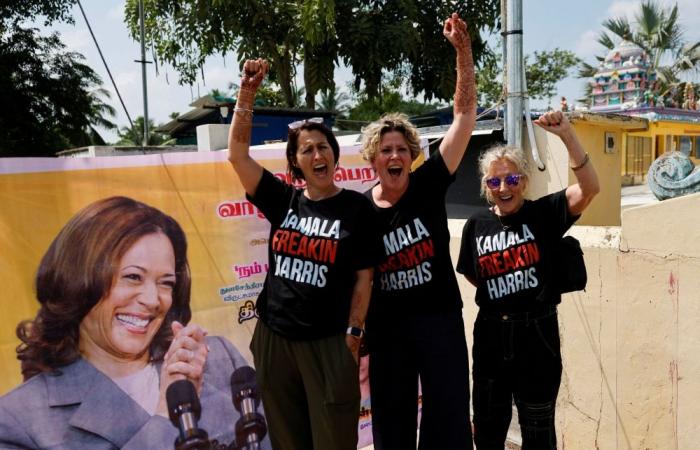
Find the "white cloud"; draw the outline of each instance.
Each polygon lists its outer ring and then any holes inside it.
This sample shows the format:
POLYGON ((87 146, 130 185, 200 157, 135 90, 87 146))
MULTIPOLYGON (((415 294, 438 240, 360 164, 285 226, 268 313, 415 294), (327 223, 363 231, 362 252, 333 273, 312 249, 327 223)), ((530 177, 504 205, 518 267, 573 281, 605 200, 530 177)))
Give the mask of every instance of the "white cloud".
POLYGON ((126 88, 135 84, 138 82, 139 87, 140 85, 140 76, 138 72, 132 71, 125 72, 121 72, 117 73, 114 77, 116 83, 119 89, 126 88))
POLYGON ((61 32, 61 40, 66 46, 68 50, 82 53, 93 45, 91 37, 87 29, 83 28, 80 29, 68 30, 61 32))
POLYGON ((240 84, 238 67, 224 67, 219 63, 217 64, 205 64, 204 71, 206 85, 200 90, 203 95, 213 89, 217 88, 222 91, 227 92, 229 83, 234 82, 240 84))
MULTIPOLYGON (((696 0, 659 0, 659 3, 665 8, 670 8, 677 4, 679 12, 679 22, 684 30, 686 40, 695 42, 700 40, 700 1, 696 0)), ((614 0, 608 8, 608 18, 626 17, 632 24, 636 21, 635 16, 640 10, 641 0, 614 0)))
POLYGON ((124 20, 125 2, 122 1, 108 10, 106 15, 110 20, 117 21, 123 23, 124 20))
POLYGON ((700 41, 700 1, 696 0, 677 0, 680 18, 679 21, 684 30, 684 36, 685 40, 692 42, 700 41))
POLYGON ((599 31, 587 30, 576 41, 574 50, 577 56, 590 63, 591 63, 596 55, 602 55, 606 51, 597 41, 599 35, 599 31))
POLYGON ((611 18, 626 17, 630 22, 634 21, 635 12, 639 11, 641 2, 638 0, 616 0, 609 6, 608 11, 608 17, 611 18))

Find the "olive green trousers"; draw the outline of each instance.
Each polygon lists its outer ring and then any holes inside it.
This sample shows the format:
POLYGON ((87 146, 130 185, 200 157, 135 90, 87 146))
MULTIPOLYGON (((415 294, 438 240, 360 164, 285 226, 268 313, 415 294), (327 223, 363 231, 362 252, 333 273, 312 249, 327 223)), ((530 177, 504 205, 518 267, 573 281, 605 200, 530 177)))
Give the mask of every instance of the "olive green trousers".
POLYGON ((258 320, 250 347, 254 357, 258 387, 261 393, 271 441, 274 450, 357 450, 360 398, 358 366, 345 342, 345 335, 341 334, 314 340, 291 340, 274 333, 262 321, 258 320))

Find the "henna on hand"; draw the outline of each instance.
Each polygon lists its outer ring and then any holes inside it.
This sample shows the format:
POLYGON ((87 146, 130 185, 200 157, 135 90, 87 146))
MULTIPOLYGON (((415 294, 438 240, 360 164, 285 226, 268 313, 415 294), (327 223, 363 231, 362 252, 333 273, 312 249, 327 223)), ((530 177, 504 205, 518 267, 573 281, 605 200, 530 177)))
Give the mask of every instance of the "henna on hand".
POLYGON ((466 23, 457 16, 457 14, 454 14, 446 20, 443 32, 446 37, 453 45, 457 53, 456 62, 457 77, 454 100, 454 114, 471 112, 476 110, 476 93, 475 72, 474 68, 470 36, 468 32, 466 23))
POLYGON ((235 113, 234 117, 232 133, 231 136, 234 141, 240 143, 249 143, 250 141, 252 129, 252 113, 241 111, 235 113))
POLYGON ((268 63, 261 58, 256 60, 248 60, 244 63, 243 74, 234 113, 231 133, 231 137, 235 142, 247 144, 250 140, 252 129, 252 108, 257 90, 261 84, 268 70, 268 63))

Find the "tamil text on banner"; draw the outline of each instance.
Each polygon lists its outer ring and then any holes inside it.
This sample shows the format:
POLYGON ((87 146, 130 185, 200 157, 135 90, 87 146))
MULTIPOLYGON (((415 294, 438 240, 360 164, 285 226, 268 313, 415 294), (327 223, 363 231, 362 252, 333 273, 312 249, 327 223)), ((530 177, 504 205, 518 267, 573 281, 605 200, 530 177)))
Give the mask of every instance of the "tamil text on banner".
MULTIPOLYGON (((0 284, 2 291, 1 302, 5 325, 0 328, 0 396, 22 382, 15 350, 19 342, 15 334, 17 323, 35 317, 38 306, 34 290, 34 277, 41 258, 58 232, 75 213, 94 201, 116 195, 130 197, 155 207, 174 217, 185 231, 189 245, 188 255, 192 274, 192 299, 193 321, 203 325, 211 335, 221 335, 230 339, 252 366, 249 345, 255 323, 255 303, 268 269, 267 254, 269 224, 257 208, 246 200, 245 193, 228 161, 226 151, 93 158, 0 158, 0 284)), ((358 145, 343 146, 334 179, 344 188, 365 191, 377 181, 373 169, 360 157, 358 145)), ((289 182, 283 143, 251 149, 252 155, 277 177, 289 182)), ((370 433, 369 399, 364 399, 361 427, 364 434, 370 433)))

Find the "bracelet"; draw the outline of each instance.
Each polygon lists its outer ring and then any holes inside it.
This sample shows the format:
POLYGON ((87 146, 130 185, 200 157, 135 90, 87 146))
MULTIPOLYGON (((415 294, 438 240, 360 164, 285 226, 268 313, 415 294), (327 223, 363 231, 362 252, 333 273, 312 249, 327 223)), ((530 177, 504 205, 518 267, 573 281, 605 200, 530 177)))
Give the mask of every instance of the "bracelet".
POLYGON ((570 166, 571 170, 575 171, 579 170, 585 166, 589 161, 590 159, 589 154, 587 151, 583 160, 579 165, 575 166, 570 166))
POLYGON ((253 110, 251 109, 249 109, 236 107, 233 109, 234 113, 237 112, 241 112, 248 113, 251 115, 253 114, 253 110))

